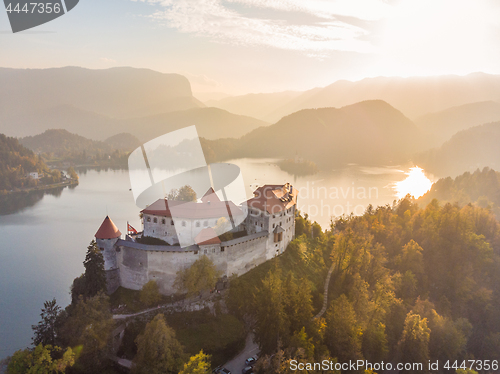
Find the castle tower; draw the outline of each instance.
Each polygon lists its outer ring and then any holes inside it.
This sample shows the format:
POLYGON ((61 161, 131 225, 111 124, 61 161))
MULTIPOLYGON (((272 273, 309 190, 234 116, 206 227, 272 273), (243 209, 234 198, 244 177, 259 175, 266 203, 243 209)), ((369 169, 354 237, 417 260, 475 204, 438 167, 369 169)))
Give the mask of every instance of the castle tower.
POLYGON ((107 215, 106 217, 95 235, 97 245, 102 252, 104 260, 104 266, 106 273, 108 293, 114 292, 119 287, 119 272, 116 255, 116 251, 114 246, 121 237, 121 233, 111 219, 107 215))

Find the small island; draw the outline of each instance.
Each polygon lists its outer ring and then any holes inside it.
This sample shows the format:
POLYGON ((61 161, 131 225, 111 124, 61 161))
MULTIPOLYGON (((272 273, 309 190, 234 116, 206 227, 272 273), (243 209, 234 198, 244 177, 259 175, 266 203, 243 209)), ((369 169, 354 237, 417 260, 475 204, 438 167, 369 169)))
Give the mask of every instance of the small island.
POLYGON ((303 159, 304 158, 296 157, 293 159, 286 159, 281 161, 277 164, 281 170, 288 172, 290 174, 298 176, 303 176, 312 175, 318 173, 319 169, 317 165, 312 161, 303 159))

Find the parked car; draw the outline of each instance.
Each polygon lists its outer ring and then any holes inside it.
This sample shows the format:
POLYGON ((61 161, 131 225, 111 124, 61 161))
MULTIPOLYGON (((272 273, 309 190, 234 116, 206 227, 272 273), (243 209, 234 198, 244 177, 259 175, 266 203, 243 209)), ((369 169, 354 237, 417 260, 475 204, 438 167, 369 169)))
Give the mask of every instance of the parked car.
POLYGON ((257 360, 257 357, 255 356, 254 356, 247 358, 245 361, 245 365, 248 366, 252 366, 252 368, 255 364, 257 360))
POLYGON ((227 369, 223 367, 220 367, 220 366, 216 368, 211 372, 214 374, 231 374, 231 372, 227 369))
POLYGON ((242 369, 242 374, 253 374, 253 368, 252 366, 248 366, 242 369))

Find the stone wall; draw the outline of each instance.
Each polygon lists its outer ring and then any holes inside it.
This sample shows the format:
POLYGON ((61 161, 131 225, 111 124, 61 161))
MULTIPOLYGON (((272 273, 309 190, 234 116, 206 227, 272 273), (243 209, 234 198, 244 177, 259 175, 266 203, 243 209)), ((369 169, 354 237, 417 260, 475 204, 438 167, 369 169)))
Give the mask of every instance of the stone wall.
POLYGON ((120 285, 120 273, 118 268, 117 268, 110 270, 106 270, 107 293, 110 294, 114 293, 119 287, 120 285))
POLYGON ((192 246, 185 249, 175 246, 152 246, 121 240, 117 243, 116 249, 119 266, 119 282, 122 287, 139 291, 150 280, 155 280, 159 286, 160 292, 165 295, 169 295, 175 293, 173 286, 177 272, 182 269, 188 268, 199 258, 204 255, 208 256, 223 274, 229 276, 233 274, 242 275, 254 267, 264 262, 269 258, 266 244, 270 235, 266 231, 256 234, 213 245, 192 246))

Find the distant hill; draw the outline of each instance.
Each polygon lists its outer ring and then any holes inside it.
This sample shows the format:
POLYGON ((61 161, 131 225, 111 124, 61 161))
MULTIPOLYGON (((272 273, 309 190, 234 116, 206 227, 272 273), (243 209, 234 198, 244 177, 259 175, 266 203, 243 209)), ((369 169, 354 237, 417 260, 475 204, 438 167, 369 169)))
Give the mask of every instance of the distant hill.
POLYGON ((33 152, 20 144, 17 139, 8 137, 3 134, 0 134, 0 191, 31 186, 35 182, 25 175, 28 173, 33 172, 38 172, 40 173, 48 171, 47 167, 40 158, 36 156, 33 152))
POLYGON ((303 110, 288 116, 273 125, 254 130, 237 141, 224 140, 212 142, 205 141, 203 145, 207 154, 218 159, 237 157, 266 157, 293 158, 298 153, 302 157, 315 163, 321 168, 325 168, 354 163, 367 165, 391 163, 397 163, 407 160, 413 152, 421 147, 422 137, 417 127, 399 111, 382 100, 362 102, 338 109, 330 108, 303 110))
POLYGON ((144 142, 164 134, 187 126, 196 125, 198 133, 201 137, 212 140, 220 138, 238 138, 259 127, 269 125, 268 123, 250 117, 233 114, 217 108, 198 108, 181 111, 166 113, 159 115, 126 120, 120 122, 120 129, 125 132, 131 133, 144 142))
POLYGON ((30 136, 19 139, 19 143, 37 153, 43 153, 57 157, 63 157, 72 154, 85 152, 89 156, 97 154, 111 153, 115 150, 112 146, 103 142, 91 140, 86 138, 69 132, 63 129, 52 129, 44 132, 44 133, 34 136, 30 136))
POLYGON ((232 113, 249 116, 270 122, 277 122, 280 118, 273 117, 273 113, 291 100, 302 94, 302 92, 292 91, 285 91, 287 92, 269 93, 256 93, 239 96, 234 96, 225 98, 218 100, 210 100, 205 102, 206 105, 210 107, 215 107, 226 110, 232 113))
POLYGON ((114 149, 115 149, 127 152, 131 152, 141 145, 141 143, 136 137, 131 134, 127 133, 121 133, 110 137, 103 142, 114 149))
POLYGON ((437 141, 442 142, 448 140, 451 136, 460 131, 479 125, 496 121, 500 121, 500 103, 492 101, 485 101, 483 102, 471 103, 446 109, 442 111, 427 114, 416 119, 415 122, 421 129, 432 135, 437 141))
POLYGON ((440 179, 432 185, 431 190, 417 200, 420 206, 425 206, 430 203, 433 199, 437 199, 442 203, 457 203, 461 206, 471 203, 475 204, 484 208, 490 206, 497 217, 500 218, 500 173, 488 168, 484 168, 481 172, 478 168, 474 173, 467 172, 453 179, 450 177, 440 179))
POLYGON ((20 136, 35 135, 53 128, 62 128, 72 133, 96 140, 104 140, 112 136, 125 132, 134 135, 142 141, 146 141, 170 131, 191 125, 196 125, 200 134, 209 139, 216 139, 220 137, 240 137, 258 127, 270 125, 268 123, 252 118, 233 114, 217 108, 198 108, 144 117, 138 117, 126 119, 115 119, 69 106, 65 105, 52 108, 35 113, 26 113, 25 115, 16 117, 10 124, 15 124, 16 129, 10 132, 20 136))
POLYGON ((245 114, 271 122, 275 122, 285 116, 303 109, 329 107, 340 107, 368 100, 384 100, 402 112, 411 119, 416 118, 428 113, 440 111, 452 107, 470 103, 500 99, 500 75, 492 75, 481 73, 476 73, 465 76, 450 75, 446 76, 401 78, 397 77, 386 77, 368 78, 354 82, 344 80, 338 81, 325 87, 305 91, 294 97, 288 98, 281 93, 271 94, 263 94, 264 101, 274 102, 275 108, 272 112, 264 105, 256 104, 254 95, 247 95, 209 102, 211 106, 219 107, 238 114, 245 114))
POLYGON ((427 171, 437 176, 455 176, 459 175, 465 171, 473 171, 479 168, 489 167, 497 169, 500 169, 500 122, 492 123, 476 126, 458 133, 440 147, 421 153, 415 157, 415 161, 427 171))
POLYGON ((117 125, 116 120, 121 119, 154 115, 167 112, 203 107, 203 104, 192 96, 190 85, 186 78, 177 74, 165 74, 146 69, 125 68, 116 68, 101 70, 93 70, 76 67, 47 69, 16 69, 0 68, 0 131, 13 136, 35 135, 52 128, 63 128, 87 137, 98 129, 103 133, 103 138, 122 132, 108 129, 109 126, 117 125))

